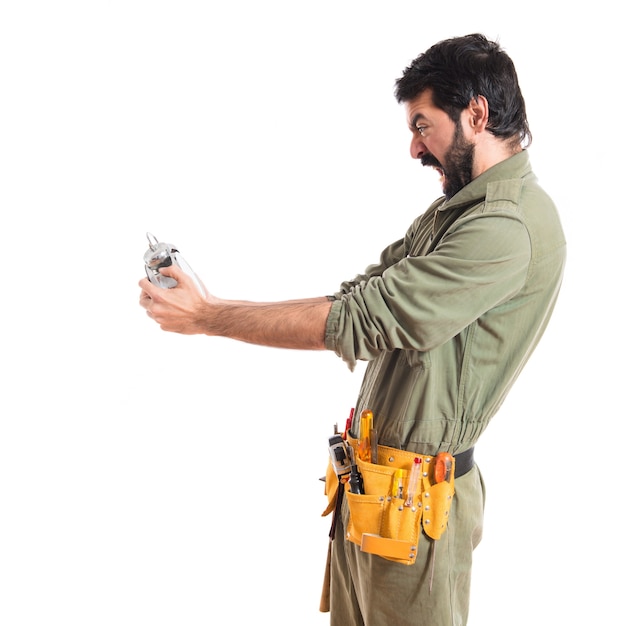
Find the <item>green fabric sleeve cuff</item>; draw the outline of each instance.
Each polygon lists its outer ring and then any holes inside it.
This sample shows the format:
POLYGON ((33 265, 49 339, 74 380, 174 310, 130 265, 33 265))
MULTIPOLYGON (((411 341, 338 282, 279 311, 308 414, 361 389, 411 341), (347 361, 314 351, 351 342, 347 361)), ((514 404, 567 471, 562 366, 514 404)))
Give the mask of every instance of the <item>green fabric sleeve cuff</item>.
POLYGON ((344 360, 351 371, 354 371, 356 364, 355 358, 347 358, 340 350, 339 332, 340 326, 340 318, 344 302, 340 299, 329 298, 332 302, 331 308, 327 318, 325 334, 325 345, 327 349, 332 351, 344 360))

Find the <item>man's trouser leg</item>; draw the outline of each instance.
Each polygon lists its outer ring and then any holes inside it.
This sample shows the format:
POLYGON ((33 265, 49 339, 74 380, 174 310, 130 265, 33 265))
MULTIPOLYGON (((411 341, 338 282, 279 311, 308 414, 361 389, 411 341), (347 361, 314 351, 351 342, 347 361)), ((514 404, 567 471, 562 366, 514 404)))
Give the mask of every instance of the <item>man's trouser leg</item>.
POLYGON ((349 513, 345 497, 332 548, 330 622, 332 626, 465 626, 468 617, 472 553, 482 536, 484 501, 484 488, 479 469, 476 465, 468 473, 455 480, 455 494, 450 512, 448 528, 438 543, 433 556, 434 543, 423 532, 419 542, 416 562, 412 565, 399 564, 361 551, 359 546, 345 539, 345 529, 349 513))

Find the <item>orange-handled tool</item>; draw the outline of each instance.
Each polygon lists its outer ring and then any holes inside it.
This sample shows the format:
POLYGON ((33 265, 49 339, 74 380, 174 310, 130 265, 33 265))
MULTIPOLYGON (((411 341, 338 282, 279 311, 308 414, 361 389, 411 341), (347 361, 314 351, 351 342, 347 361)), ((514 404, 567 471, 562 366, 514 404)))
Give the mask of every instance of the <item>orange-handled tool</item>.
POLYGON ((434 480, 436 484, 444 481, 449 482, 450 480, 453 462, 453 456, 446 452, 441 452, 435 456, 434 475, 434 480))

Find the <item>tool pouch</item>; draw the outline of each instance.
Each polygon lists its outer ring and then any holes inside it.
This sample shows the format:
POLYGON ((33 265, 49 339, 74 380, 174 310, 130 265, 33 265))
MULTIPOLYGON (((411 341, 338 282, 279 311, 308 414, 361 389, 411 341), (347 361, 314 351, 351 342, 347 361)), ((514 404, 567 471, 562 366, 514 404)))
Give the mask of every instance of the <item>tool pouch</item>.
MULTIPOLYGON (((448 517, 454 493, 454 459, 449 479, 436 483, 434 477, 435 457, 378 445, 378 464, 355 459, 363 479, 364 494, 351 493, 347 483, 345 494, 350 513, 347 529, 347 539, 360 546, 363 551, 375 554, 387 559, 409 565, 415 563, 421 529, 433 540, 439 540, 447 528, 448 517), (421 458, 421 474, 417 490, 411 506, 405 506, 405 497, 394 497, 393 488, 394 473, 398 469, 409 471, 416 457, 421 458)), ((326 493, 329 505, 323 514, 327 514, 333 510, 338 488, 338 479, 330 463, 326 476, 326 493)))

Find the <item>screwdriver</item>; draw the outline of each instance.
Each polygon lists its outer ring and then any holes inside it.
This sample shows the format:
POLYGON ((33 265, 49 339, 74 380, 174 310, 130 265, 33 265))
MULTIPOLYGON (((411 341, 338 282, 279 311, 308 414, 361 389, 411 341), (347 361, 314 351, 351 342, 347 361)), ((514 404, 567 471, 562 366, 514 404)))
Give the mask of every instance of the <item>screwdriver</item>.
POLYGON ((373 411, 366 409, 361 412, 360 421, 360 426, 358 446, 357 452, 360 459, 367 462, 371 462, 371 430, 373 426, 373 411))
POLYGON ((419 457, 415 457, 409 475, 409 482, 407 492, 407 497, 404 504, 405 506, 409 507, 413 506, 415 497, 417 496, 418 489, 421 472, 421 467, 422 459, 419 457))
POLYGON ((396 498, 403 499, 404 495, 404 483, 407 471, 403 469, 396 469, 394 473, 392 493, 393 497, 396 498))
POLYGON ((354 408, 351 408, 349 415, 349 416, 346 421, 345 428, 344 427, 343 439, 346 440, 350 431, 352 424, 354 414, 355 410, 354 408))

